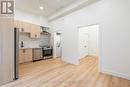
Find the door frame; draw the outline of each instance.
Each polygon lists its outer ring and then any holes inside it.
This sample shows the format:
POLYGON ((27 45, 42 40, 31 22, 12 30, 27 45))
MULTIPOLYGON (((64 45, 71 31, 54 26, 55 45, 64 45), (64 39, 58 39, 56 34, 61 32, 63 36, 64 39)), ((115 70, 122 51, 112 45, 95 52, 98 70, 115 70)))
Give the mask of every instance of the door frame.
MULTIPOLYGON (((98 25, 98 68, 100 73, 102 70, 102 29, 100 23, 96 23, 94 24, 93 24, 81 26, 78 27, 78 37, 79 35, 79 29, 83 27, 87 27, 91 26, 98 25)), ((78 38, 78 49, 79 51, 79 36, 78 38)), ((79 53, 80 52, 78 52, 78 53, 79 53)), ((80 61, 80 58, 79 59, 80 61)))
POLYGON ((55 31, 53 34, 53 58, 57 58, 56 55, 56 48, 55 37, 56 33, 61 33, 61 59, 62 57, 62 31, 58 30, 59 31, 55 31))

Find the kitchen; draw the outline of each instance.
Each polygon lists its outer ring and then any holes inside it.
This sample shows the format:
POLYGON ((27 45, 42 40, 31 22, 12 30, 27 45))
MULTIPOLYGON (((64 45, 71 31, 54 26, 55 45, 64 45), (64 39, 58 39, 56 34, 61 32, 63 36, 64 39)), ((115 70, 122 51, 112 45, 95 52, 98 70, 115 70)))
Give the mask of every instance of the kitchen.
POLYGON ((130 57, 129 53, 130 51, 130 39, 127 37, 130 37, 130 10, 127 8, 130 8, 130 0, 8 0, 0 0, 0 50, 0 87, 71 87, 90 87, 130 87, 130 70, 129 65, 130 57))
POLYGON ((51 44, 51 34, 49 30, 50 29, 49 27, 45 27, 38 25, 30 23, 17 20, 14 20, 15 34, 16 51, 17 49, 16 54, 17 55, 19 56, 16 56, 16 59, 18 59, 16 62, 15 69, 17 70, 16 73, 15 77, 17 77, 14 79, 18 79, 19 77, 19 73, 17 72, 19 72, 21 68, 18 66, 23 66, 25 64, 33 62, 38 62, 36 61, 43 60, 53 58, 53 48, 51 44))

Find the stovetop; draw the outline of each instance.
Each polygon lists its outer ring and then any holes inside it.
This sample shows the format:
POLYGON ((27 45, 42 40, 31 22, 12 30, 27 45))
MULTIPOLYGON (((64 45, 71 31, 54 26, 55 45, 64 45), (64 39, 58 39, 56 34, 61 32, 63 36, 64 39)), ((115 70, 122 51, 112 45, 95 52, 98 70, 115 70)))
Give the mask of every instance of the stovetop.
POLYGON ((46 49, 52 49, 54 47, 50 46, 46 45, 47 46, 41 46, 41 48, 46 49))

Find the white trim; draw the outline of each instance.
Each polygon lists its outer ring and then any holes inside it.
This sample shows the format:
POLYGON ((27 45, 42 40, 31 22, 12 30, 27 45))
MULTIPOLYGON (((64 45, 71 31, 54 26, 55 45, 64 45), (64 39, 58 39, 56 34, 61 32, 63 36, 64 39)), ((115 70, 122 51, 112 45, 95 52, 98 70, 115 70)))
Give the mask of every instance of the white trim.
POLYGON ((102 57, 103 59, 102 55, 103 51, 102 53, 102 29, 100 23, 96 23, 99 25, 98 34, 98 60, 99 64, 98 65, 99 73, 102 69, 103 64, 102 61, 102 57))
POLYGON ((56 33, 61 33, 61 56, 62 58, 62 53, 63 51, 62 46, 63 48, 62 43, 63 45, 62 40, 62 31, 60 30, 56 30, 58 31, 54 31, 53 36, 53 58, 57 58, 56 55, 56 48, 55 39, 56 33))
MULTIPOLYGON (((97 25, 98 25, 98 63, 99 61, 98 68, 100 73, 102 69, 103 64, 102 66, 102 29, 100 23, 93 23, 95 24, 91 24, 82 26, 78 26, 78 31, 79 33, 79 28, 92 26, 97 25)), ((79 43, 79 39, 78 37, 78 41, 79 43)), ((78 49, 79 51, 79 48, 78 49)), ((80 59, 80 58, 79 57, 79 59, 80 59)))
POLYGON ((112 75, 118 77, 124 78, 125 79, 130 80, 130 76, 125 74, 114 71, 104 69, 100 72, 102 73, 112 75))
POLYGON ((62 62, 63 61, 67 63, 75 65, 79 65, 79 62, 77 61, 71 61, 67 60, 64 58, 62 58, 62 62))
POLYGON ((61 17, 66 16, 66 15, 78 10, 82 8, 92 4, 98 1, 99 0, 78 0, 78 1, 70 5, 65 8, 62 9, 54 14, 50 15, 48 18, 49 21, 53 21, 61 17))

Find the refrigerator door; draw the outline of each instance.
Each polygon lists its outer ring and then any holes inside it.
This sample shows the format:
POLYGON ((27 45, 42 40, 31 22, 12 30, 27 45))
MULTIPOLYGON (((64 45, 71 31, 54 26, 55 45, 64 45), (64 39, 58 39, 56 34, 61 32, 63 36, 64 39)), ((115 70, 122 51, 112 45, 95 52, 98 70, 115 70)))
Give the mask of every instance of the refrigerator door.
POLYGON ((18 79, 19 77, 19 29, 15 28, 14 29, 14 80, 18 79))

